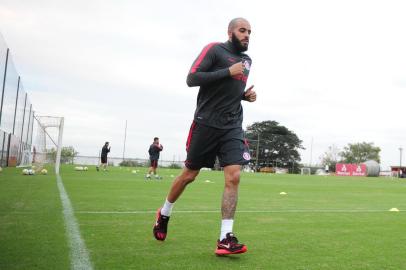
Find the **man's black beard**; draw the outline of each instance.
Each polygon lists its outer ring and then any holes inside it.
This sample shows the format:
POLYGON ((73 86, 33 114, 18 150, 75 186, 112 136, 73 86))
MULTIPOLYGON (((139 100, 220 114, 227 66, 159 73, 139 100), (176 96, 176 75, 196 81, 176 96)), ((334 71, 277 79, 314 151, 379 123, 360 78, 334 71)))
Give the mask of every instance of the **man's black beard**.
POLYGON ((238 40, 238 39, 234 33, 232 33, 232 43, 235 49, 239 52, 243 52, 248 50, 248 45, 246 46, 242 44, 240 40, 238 40))

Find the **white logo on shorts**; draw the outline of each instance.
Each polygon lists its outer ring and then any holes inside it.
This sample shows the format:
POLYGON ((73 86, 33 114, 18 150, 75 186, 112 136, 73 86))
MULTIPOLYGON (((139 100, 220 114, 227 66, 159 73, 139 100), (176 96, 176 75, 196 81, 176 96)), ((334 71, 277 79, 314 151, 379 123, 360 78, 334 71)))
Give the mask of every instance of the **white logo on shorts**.
POLYGON ((248 152, 244 152, 243 154, 243 158, 246 160, 250 160, 251 158, 250 154, 248 152))

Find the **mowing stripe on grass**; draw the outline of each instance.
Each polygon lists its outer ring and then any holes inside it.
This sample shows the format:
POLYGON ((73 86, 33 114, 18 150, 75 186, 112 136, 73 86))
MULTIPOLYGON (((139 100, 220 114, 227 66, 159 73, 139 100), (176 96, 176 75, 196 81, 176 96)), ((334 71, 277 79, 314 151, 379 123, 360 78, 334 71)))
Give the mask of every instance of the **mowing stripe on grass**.
MULTIPOLYGON (((377 209, 354 209, 356 210, 348 209, 288 209, 286 210, 237 210, 237 213, 372 213, 385 212, 389 212, 389 210, 377 209)), ((138 211, 76 211, 76 213, 81 214, 155 214, 157 210, 142 210, 138 211)), ((175 211, 175 210, 171 212, 174 213, 220 213, 220 210, 181 210, 175 211)), ((399 210, 399 212, 406 212, 403 210, 399 210)))
POLYGON ((93 269, 87 249, 83 240, 81 237, 78 224, 75 218, 73 209, 70 200, 66 191, 63 184, 62 179, 58 174, 57 177, 57 184, 59 191, 63 209, 63 212, 68 241, 70 246, 71 268, 75 270, 78 269, 88 270, 93 269))

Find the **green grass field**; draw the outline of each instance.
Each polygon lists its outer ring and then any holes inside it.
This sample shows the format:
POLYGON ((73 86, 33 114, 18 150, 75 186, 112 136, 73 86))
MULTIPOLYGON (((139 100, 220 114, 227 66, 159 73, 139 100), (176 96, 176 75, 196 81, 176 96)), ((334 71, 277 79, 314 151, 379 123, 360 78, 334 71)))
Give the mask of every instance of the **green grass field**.
MULTIPOLYGON (((86 172, 74 171, 72 166, 64 166, 61 174, 66 191, 72 204, 82 237, 86 245, 94 269, 318 269, 406 269, 406 181, 381 178, 355 178, 289 175, 243 174, 240 187, 240 195, 234 229, 239 240, 248 246, 248 253, 240 255, 227 257, 218 257, 214 255, 215 244, 219 234, 220 218, 219 206, 223 188, 223 177, 221 172, 202 171, 198 178, 176 203, 169 226, 169 235, 164 243, 153 240, 152 231, 156 209, 162 204, 173 179, 172 175, 177 175, 180 170, 160 169, 163 181, 144 181, 145 168, 135 175, 131 173, 132 168, 112 168, 107 172, 97 172, 93 166, 86 172), (388 212, 396 206, 401 212, 388 212), (279 195, 283 191, 288 195, 279 195)), ((22 176, 17 169, 7 168, 0 173, 0 269, 67 269, 71 267, 69 246, 65 229, 62 206, 55 175, 22 176)))

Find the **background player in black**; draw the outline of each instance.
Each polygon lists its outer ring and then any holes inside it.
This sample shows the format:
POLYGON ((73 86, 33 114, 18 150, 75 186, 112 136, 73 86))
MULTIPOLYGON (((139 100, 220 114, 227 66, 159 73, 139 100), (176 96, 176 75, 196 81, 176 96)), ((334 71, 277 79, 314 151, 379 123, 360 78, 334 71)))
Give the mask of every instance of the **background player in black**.
POLYGON ((150 146, 148 151, 150 159, 150 167, 146 176, 147 180, 151 178, 151 173, 154 174, 156 179, 160 179, 160 178, 156 172, 156 170, 158 166, 158 162, 160 154, 160 153, 163 149, 163 146, 160 144, 159 139, 158 137, 155 137, 153 142, 150 146))
POLYGON ((224 167, 225 185, 222 202, 222 223, 220 236, 215 253, 219 255, 243 253, 247 250, 246 246, 238 243, 237 239, 232 232, 233 223, 237 202, 241 165, 247 164, 250 159, 247 147, 244 143, 242 126, 243 112, 241 104, 242 99, 253 103, 256 99, 256 94, 252 86, 244 92, 251 64, 249 56, 243 53, 248 49, 251 27, 248 21, 242 18, 236 18, 231 21, 228 28, 228 41, 224 43, 212 43, 206 46, 193 64, 187 78, 187 86, 200 86, 194 118, 187 141, 187 159, 184 163, 186 167, 173 183, 163 207, 157 210, 156 223, 153 230, 154 235, 157 240, 165 240, 167 232, 167 226, 174 202, 179 198, 186 186, 194 180, 202 167, 213 167, 216 156, 220 159, 220 166, 224 167))
MULTIPOLYGON (((101 154, 101 167, 102 167, 104 171, 106 171, 108 163, 107 160, 107 156, 110 151, 109 142, 105 142, 104 146, 102 147, 101 154)), ((98 170, 98 167, 95 168, 98 170)))

